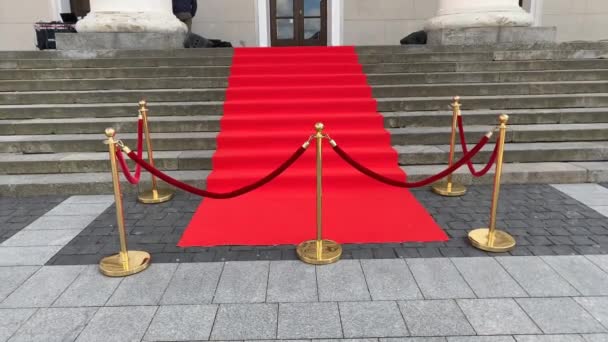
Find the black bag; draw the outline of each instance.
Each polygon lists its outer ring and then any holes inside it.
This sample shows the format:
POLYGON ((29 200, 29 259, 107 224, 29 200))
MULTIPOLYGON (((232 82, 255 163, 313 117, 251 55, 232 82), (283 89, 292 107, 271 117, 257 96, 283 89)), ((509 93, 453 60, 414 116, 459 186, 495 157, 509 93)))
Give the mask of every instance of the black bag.
POLYGON ((186 49, 187 48, 205 48, 228 47, 232 47, 231 42, 226 42, 216 39, 207 39, 199 35, 193 33, 189 33, 184 45, 186 49))
POLYGON ((422 31, 417 31, 412 33, 400 40, 401 45, 412 44, 426 44, 427 42, 427 35, 425 31, 421 30, 422 31))

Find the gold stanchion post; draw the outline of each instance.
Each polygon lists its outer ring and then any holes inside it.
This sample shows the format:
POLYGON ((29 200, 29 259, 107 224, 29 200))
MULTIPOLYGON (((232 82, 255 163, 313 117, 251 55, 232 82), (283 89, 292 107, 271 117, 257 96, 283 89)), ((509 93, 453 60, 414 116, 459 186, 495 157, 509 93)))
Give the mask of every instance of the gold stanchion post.
MULTIPOLYGON (((150 190, 143 191, 138 195, 138 199, 141 203, 150 204, 162 203, 171 200, 174 196, 174 191, 170 189, 159 189, 155 175, 151 175, 151 180, 152 186, 150 190)), ((153 150, 149 127, 147 102, 144 100, 139 101, 139 112, 143 119, 143 125, 146 143, 149 164, 154 166, 153 150)))
POLYGON ((100 270, 104 275, 114 277, 121 277, 131 275, 143 271, 149 266, 151 258, 150 254, 144 251, 129 251, 127 248, 126 233, 124 219, 123 205, 117 164, 116 159, 116 151, 115 130, 109 127, 105 132, 107 139, 105 143, 109 146, 109 153, 115 201, 117 224, 119 232, 120 246, 120 253, 106 257, 101 260, 99 266, 100 270))
POLYGON ((496 229, 496 220, 499 197, 501 173, 502 172, 504 148, 508 117, 504 114, 499 117, 500 124, 499 129, 500 130, 495 173, 494 184, 491 207, 490 223, 489 228, 481 228, 473 230, 468 234, 471 244, 475 247, 482 250, 492 252, 506 252, 512 250, 516 244, 515 239, 507 233, 501 230, 496 229))
MULTIPOLYGON (((431 188, 434 193, 444 196, 452 197, 461 196, 466 193, 466 187, 463 185, 452 180, 452 174, 447 176, 446 180, 435 183, 431 188)), ((460 106, 460 96, 454 96, 452 106, 453 111, 451 136, 450 143, 450 148, 448 160, 448 165, 450 168, 453 164, 455 149, 457 122, 458 117, 461 115, 460 106)))
POLYGON ((331 240, 324 240, 322 237, 322 140, 326 137, 323 133, 324 125, 320 123, 315 124, 316 133, 314 137, 316 140, 316 215, 317 233, 316 240, 311 240, 303 242, 298 245, 296 250, 299 258, 306 263, 320 265, 333 263, 338 261, 342 253, 342 249, 341 245, 331 240))

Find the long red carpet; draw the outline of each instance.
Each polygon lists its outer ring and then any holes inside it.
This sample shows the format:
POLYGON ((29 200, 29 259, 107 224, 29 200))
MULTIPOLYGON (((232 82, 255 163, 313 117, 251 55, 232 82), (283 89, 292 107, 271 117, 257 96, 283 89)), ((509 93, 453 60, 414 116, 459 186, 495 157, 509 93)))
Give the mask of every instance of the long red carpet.
MULTIPOLYGON (((236 48, 234 56, 216 153, 213 157, 213 170, 207 180, 207 189, 214 191, 229 191, 257 180, 276 168, 313 134, 315 122, 324 122, 327 133, 358 161, 384 175, 404 180, 406 176, 398 166, 396 152, 392 149, 389 134, 385 129, 382 116, 377 112, 376 104, 353 47, 298 47, 294 48, 236 48)), ((224 200, 204 199, 194 215, 178 246, 252 245, 296 244, 315 237, 315 149, 313 143, 299 161, 278 178, 258 190, 237 198, 224 200)), ((418 241, 443 241, 448 238, 423 207, 407 190, 382 184, 359 173, 340 159, 325 140, 323 155, 324 176, 323 211, 324 237, 343 243, 372 243, 418 241)))

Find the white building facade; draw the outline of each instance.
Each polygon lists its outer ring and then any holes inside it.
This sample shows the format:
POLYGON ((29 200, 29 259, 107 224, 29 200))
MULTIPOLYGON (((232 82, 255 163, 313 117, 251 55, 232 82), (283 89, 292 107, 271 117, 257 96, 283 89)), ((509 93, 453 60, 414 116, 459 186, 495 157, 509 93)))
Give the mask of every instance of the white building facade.
MULTIPOLYGON (((198 0, 198 12, 193 21, 193 32, 207 37, 231 42, 233 46, 313 45, 398 45, 400 39, 412 32, 424 29, 430 19, 440 14, 442 0, 198 0)), ((557 41, 589 40, 594 41, 608 39, 608 0, 524 0, 519 2, 522 8, 529 13, 531 26, 557 26, 557 41)), ((33 24, 38 21, 60 20, 59 14, 88 6, 88 0, 34 0, 4 1, 0 2, 0 50, 36 50, 36 41, 33 24)), ((517 4, 517 0, 506 0, 517 4)))

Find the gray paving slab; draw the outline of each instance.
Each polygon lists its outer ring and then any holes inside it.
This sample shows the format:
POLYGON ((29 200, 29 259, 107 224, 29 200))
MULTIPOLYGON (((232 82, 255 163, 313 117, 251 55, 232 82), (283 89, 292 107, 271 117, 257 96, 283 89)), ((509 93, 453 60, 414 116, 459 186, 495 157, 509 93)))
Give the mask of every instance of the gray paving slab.
POLYGON ((36 341, 45 342, 56 342, 74 341, 78 336, 88 322, 92 319, 98 308, 44 308, 39 310, 24 324, 19 329, 12 337, 9 341, 16 342, 32 342, 36 341))
POLYGON ((170 305, 159 307, 144 337, 144 341, 174 341, 197 340, 208 340, 213 326, 217 309, 217 305, 170 305))
POLYGON ((605 272, 583 256, 546 256, 542 259, 547 263, 572 285, 581 293, 586 296, 599 295, 608 295, 608 273, 605 272))
POLYGON ((277 335, 278 304, 221 304, 218 310, 210 339, 214 340, 275 339, 277 335))
POLYGON ((165 264, 153 264, 145 271, 128 277, 123 280, 106 303, 106 305, 111 306, 138 305, 157 305, 165 291, 178 265, 167 263, 165 264))
POLYGON ((600 323, 596 320, 571 298, 518 298, 516 300, 524 310, 541 329, 546 334, 562 334, 585 333, 591 333, 606 332, 600 323))
POLYGON ((370 293, 373 300, 397 300, 422 299, 423 297, 409 268, 403 259, 369 259, 365 260, 361 260, 361 263, 370 293))
POLYGON ((578 335, 569 334, 569 335, 564 334, 560 335, 523 335, 515 336, 515 340, 518 342, 585 342, 582 336, 578 335))
POLYGON ((587 342, 603 342, 608 341, 608 334, 583 334, 583 339, 587 342))
POLYGON ((608 189, 598 184, 585 183, 587 184, 556 184, 552 186, 561 191, 580 202, 588 206, 592 206, 605 205, 608 203, 608 189))
POLYGON ((529 296, 506 271, 500 265, 497 261, 492 258, 476 257, 471 258, 452 258, 452 261, 475 293, 480 298, 513 297, 525 297, 529 296))
POLYGON ((6 341, 18 330, 21 325, 25 322, 35 313, 37 309, 0 309, 0 341, 6 341))
POLYGON ((130 306, 128 307, 103 307, 98 310, 89 323, 81 333, 76 341, 81 342, 111 342, 140 341, 144 335, 154 315, 157 310, 157 306, 130 306))
POLYGON ((469 322, 474 328, 478 335, 500 335, 523 334, 539 334, 541 331, 513 299, 465 299, 457 300, 458 304, 464 313, 469 322))
POLYGON ((319 296, 319 301, 344 301, 367 300, 371 298, 359 260, 343 260, 337 263, 317 267, 317 277, 319 296))
POLYGON ((379 301, 377 302, 345 302, 339 303, 340 316, 343 328, 344 336, 350 338, 373 337, 400 337, 409 335, 402 315, 396 302, 390 301, 379 301))
POLYGON ((0 266, 30 266, 37 265, 42 266, 62 248, 62 246, 27 247, 10 247, 0 246, 0 266))
POLYGON ((523 257, 500 257, 496 259, 527 293, 534 297, 567 296, 577 296, 579 292, 560 276, 548 265, 541 259, 537 257, 531 257, 525 256, 523 257))
POLYGON ((68 243, 81 232, 81 229, 66 229, 62 230, 52 230, 20 231, 2 243, 2 246, 15 247, 46 246, 60 246, 62 247, 68 243))
POLYGON ((446 258, 434 258, 432 259, 406 259, 407 263, 423 295, 427 299, 471 298, 476 298, 472 290, 462 277, 456 268, 450 260, 446 258))
POLYGON ((268 288, 266 302, 309 302, 318 301, 316 277, 316 271, 315 266, 303 263, 300 261, 274 261, 270 263, 270 270, 268 282, 268 288))
POLYGON ((43 267, 34 274, 26 281, 6 298, 0 305, 0 307, 10 308, 29 307, 47 307, 51 305, 77 277, 83 270, 85 266, 55 266, 51 267, 43 267))
POLYGON ((580 305, 588 312, 598 321, 602 324, 608 329, 608 297, 578 297, 573 299, 580 305))
POLYGON ((214 293, 223 267, 223 263, 195 263, 191 264, 180 264, 174 274, 169 284, 160 301, 160 305, 177 304, 206 304, 212 302, 214 293))
POLYGON ((268 280, 269 268, 269 261, 252 261, 250 262, 226 262, 223 269, 213 302, 216 303, 247 303, 264 302, 266 298, 266 292, 268 280))
POLYGON ((107 277, 101 274, 97 265, 87 265, 77 278, 61 295, 53 304, 53 307, 71 307, 104 306, 124 278, 117 278, 107 277))
POLYGON ((606 272, 608 273, 608 255, 587 255, 586 258, 593 262, 596 265, 606 272))
POLYGON ((98 215, 104 212, 111 204, 111 202, 104 203, 89 203, 67 204, 62 203, 57 206, 45 214, 47 216, 77 216, 86 215, 84 216, 98 215))
POLYGON ((400 338, 380 338, 379 341, 382 342, 445 342, 448 340, 444 337, 402 337, 400 338))
POLYGON ((105 204, 114 204, 114 195, 77 195, 75 196, 71 196, 61 203, 64 204, 96 204, 100 203, 105 204))
POLYGON ((280 303, 279 308, 278 335, 278 339, 297 339, 314 338, 318 339, 327 338, 339 338, 343 337, 339 311, 337 303, 280 303))
POLYGON ((467 320, 460 308, 454 300, 425 300, 423 301, 403 301, 399 303, 400 308, 407 325, 412 336, 447 336, 470 335, 475 335, 475 332, 467 320))
POLYGON ((30 277, 33 274, 41 267, 38 266, 15 266, 11 267, 0 267, 0 303, 11 293, 30 277))
POLYGON ((53 230, 85 229, 90 223, 94 221, 97 215, 68 216, 50 216, 44 215, 39 218, 23 229, 23 231, 53 230))
POLYGON ((463 337, 448 337, 446 342, 514 342, 515 340, 510 336, 465 336, 467 337, 461 336, 463 337))

